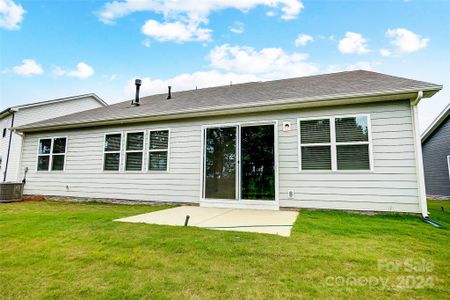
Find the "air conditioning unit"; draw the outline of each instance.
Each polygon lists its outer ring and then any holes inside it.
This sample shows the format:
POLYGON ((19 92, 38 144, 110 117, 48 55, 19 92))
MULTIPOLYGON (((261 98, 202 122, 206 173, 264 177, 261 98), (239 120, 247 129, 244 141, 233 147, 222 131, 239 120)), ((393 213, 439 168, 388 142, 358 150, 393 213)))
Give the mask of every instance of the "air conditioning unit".
POLYGON ((20 201, 22 200, 23 190, 23 183, 11 182, 3 182, 1 183, 0 184, 0 202, 7 202, 20 201))

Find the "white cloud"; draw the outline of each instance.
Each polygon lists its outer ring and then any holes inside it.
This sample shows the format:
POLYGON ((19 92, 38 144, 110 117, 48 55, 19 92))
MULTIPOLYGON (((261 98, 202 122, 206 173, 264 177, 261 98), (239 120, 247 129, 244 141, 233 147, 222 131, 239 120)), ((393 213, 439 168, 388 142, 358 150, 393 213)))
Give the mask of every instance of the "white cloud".
POLYGON ((371 71, 375 70, 378 65, 380 65, 380 63, 379 62, 359 61, 354 63, 344 65, 338 64, 330 65, 326 68, 326 72, 329 73, 357 70, 366 70, 371 71))
POLYGON ((67 76, 71 77, 75 77, 81 79, 85 79, 93 75, 94 73, 94 69, 90 66, 87 64, 83 62, 81 62, 77 64, 76 70, 69 71, 67 72, 67 76))
POLYGON ((258 74, 263 77, 273 79, 278 78, 309 75, 317 72, 318 68, 314 63, 306 62, 308 55, 304 53, 293 53, 289 54, 280 48, 264 48, 258 51, 251 47, 241 46, 232 46, 225 44, 220 46, 216 46, 209 54, 210 65, 214 68, 243 74, 258 74))
POLYGON ((296 18, 300 12, 304 7, 304 6, 301 1, 291 0, 287 0, 289 1, 285 1, 284 0, 285 4, 281 9, 282 13, 283 11, 282 19, 288 20, 296 18))
POLYGON ((295 46, 303 46, 310 42, 313 42, 314 40, 312 36, 305 34, 299 34, 294 43, 295 43, 295 46))
POLYGON ((149 20, 142 26, 142 32, 146 35, 155 39, 155 40, 163 42, 168 41, 174 41, 180 43, 190 41, 201 41, 210 40, 210 36, 211 30, 204 28, 199 28, 199 23, 193 22, 185 23, 178 21, 172 23, 168 22, 160 23, 154 20, 149 20))
POLYGON ((93 75, 94 73, 94 69, 90 66, 83 62, 79 62, 81 63, 78 63, 75 70, 65 70, 58 66, 54 66, 52 72, 53 75, 57 77, 66 76, 71 77, 75 77, 81 79, 85 79, 93 75))
MULTIPOLYGON (((265 48, 258 51, 251 47, 239 46, 232 46, 225 44, 212 49, 207 58, 210 63, 210 70, 178 75, 168 79, 158 79, 146 77, 142 78, 141 92, 145 95, 167 92, 167 86, 172 85, 174 91, 186 90, 222 85, 234 84, 243 82, 260 81, 308 75, 318 72, 317 66, 312 63, 306 62, 308 55, 303 53, 292 53, 290 54, 279 48, 265 48)), ((133 93, 135 88, 134 83, 136 77, 129 80, 125 88, 125 92, 129 95, 133 93)))
POLYGON ((360 34, 358 33, 351 32, 347 32, 344 38, 339 41, 338 48, 342 54, 362 54, 367 53, 370 51, 368 48, 366 39, 360 34))
POLYGON ((23 59, 21 65, 15 66, 13 68, 13 72, 20 75, 28 77, 28 76, 37 75, 43 74, 44 72, 43 68, 36 61, 32 59, 23 59))
MULTIPOLYGON (((173 86, 173 91, 191 90, 197 87, 200 88, 223 85, 229 85, 231 81, 234 84, 246 82, 263 80, 259 77, 251 74, 238 74, 229 72, 225 73, 215 70, 211 70, 209 71, 203 71, 183 74, 167 79, 155 79, 147 77, 142 78, 142 82, 141 91, 142 95, 148 95, 162 93, 166 93, 168 85, 173 86)), ((130 96, 135 90, 134 78, 129 80, 125 88, 125 92, 130 96)))
POLYGON ((154 0, 126 0, 124 1, 113 1, 105 4, 99 15, 101 21, 105 23, 110 23, 121 17, 131 14, 135 12, 150 11, 169 17, 186 16, 190 19, 203 20, 207 19, 211 12, 229 9, 236 9, 245 12, 250 10, 260 5, 275 9, 277 8, 281 10, 283 19, 291 19, 296 18, 304 7, 301 1, 297 0, 205 0, 184 0, 176 1, 154 0))
POLYGON ((16 30, 20 29, 20 24, 23 19, 23 17, 26 12, 22 6, 18 4, 11 0, 0 0, 0 27, 9 30, 16 30))
POLYGON ((383 48, 379 50, 381 56, 386 57, 390 56, 393 53, 388 49, 383 48))
POLYGON ((176 1, 154 0, 126 0, 120 1, 116 0, 105 4, 99 13, 99 17, 101 21, 107 24, 114 23, 117 19, 136 12, 149 11, 163 16, 163 22, 152 20, 148 20, 141 30, 147 35, 154 38, 159 41, 173 41, 177 42, 192 41, 200 41, 209 40, 211 35, 212 29, 200 27, 209 23, 208 17, 211 13, 227 9, 235 9, 244 12, 246 12, 258 6, 264 6, 268 7, 272 10, 277 8, 281 13, 281 18, 287 20, 293 19, 297 17, 303 8, 303 3, 299 0, 195 0, 182 0, 176 1))
POLYGON ((429 38, 423 38, 419 35, 411 31, 404 28, 397 28, 395 29, 390 29, 386 32, 386 36, 391 37, 391 43, 398 48, 399 52, 409 53, 414 52, 427 47, 430 40, 429 38))
POLYGON ((230 31, 237 34, 242 34, 245 30, 244 24, 241 22, 238 21, 234 22, 233 26, 230 27, 230 31))

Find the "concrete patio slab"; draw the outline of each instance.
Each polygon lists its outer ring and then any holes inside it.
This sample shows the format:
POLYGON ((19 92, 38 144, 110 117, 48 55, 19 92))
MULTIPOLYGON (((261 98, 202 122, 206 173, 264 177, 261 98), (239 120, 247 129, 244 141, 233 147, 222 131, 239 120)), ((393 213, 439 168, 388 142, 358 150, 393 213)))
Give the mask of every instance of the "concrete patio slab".
POLYGON ((183 226, 187 215, 190 215, 188 226, 193 226, 217 230, 241 231, 250 232, 274 234, 289 237, 292 227, 298 215, 298 212, 292 211, 278 211, 260 210, 238 209, 212 208, 188 206, 179 206, 181 207, 172 208, 144 214, 118 219, 114 221, 124 222, 141 223, 177 226, 183 226))

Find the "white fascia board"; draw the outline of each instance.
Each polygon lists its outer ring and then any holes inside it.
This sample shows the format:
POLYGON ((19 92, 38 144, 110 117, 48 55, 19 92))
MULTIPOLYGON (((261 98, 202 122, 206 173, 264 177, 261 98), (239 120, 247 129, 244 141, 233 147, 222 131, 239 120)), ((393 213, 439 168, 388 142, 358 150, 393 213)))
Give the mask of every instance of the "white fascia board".
MULTIPOLYGON (((288 99, 283 99, 261 102, 253 102, 237 105, 230 106, 228 105, 215 107, 209 110, 200 110, 196 111, 188 109, 179 111, 169 114, 162 113, 157 115, 149 116, 138 116, 119 119, 103 120, 96 120, 80 123, 49 125, 45 127, 30 127, 16 128, 16 130, 26 132, 31 132, 62 129, 89 127, 96 126, 117 125, 133 123, 158 121, 174 119, 199 117, 216 116, 235 114, 262 112, 277 110, 286 110, 290 109, 320 107, 342 105, 372 103, 384 101, 403 100, 408 100, 415 99, 419 90, 398 90, 390 92, 386 91, 377 93, 355 94, 346 94, 327 97, 292 98, 288 99)), ((435 93, 434 89, 433 91, 424 91, 424 96, 429 97, 435 93)))

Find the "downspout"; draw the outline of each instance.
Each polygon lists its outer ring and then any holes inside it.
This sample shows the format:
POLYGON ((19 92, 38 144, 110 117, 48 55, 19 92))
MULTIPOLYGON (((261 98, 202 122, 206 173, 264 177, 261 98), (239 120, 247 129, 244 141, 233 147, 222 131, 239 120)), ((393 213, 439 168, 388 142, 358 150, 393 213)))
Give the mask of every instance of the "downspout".
POLYGON ((14 122, 15 112, 12 112, 11 126, 9 139, 7 155, 6 159, 4 175, 3 180, 4 183, 6 181, 8 168, 9 159, 11 148, 12 138, 13 132, 12 128, 14 127, 14 122))
POLYGON ((420 134, 419 122, 418 115, 418 104, 423 97, 423 91, 419 91, 416 98, 411 101, 411 107, 413 122, 413 129, 415 149, 416 167, 416 171, 419 196, 419 204, 421 213, 423 218, 428 218, 428 212, 426 198, 425 184, 423 163, 422 148, 420 134))
MULTIPOLYGON (((22 168, 22 159, 23 153, 24 137, 24 133, 20 132, 16 130, 14 130, 14 133, 21 137, 21 145, 20 150, 21 148, 19 162, 19 166, 18 170, 21 170, 22 168)), ((22 180, 22 183, 25 184, 26 182, 26 176, 28 172, 28 167, 26 167, 24 171, 24 176, 22 180)))
POLYGON ((421 90, 419 91, 418 91, 416 99, 413 101, 413 105, 416 106, 417 106, 420 101, 423 97, 423 91, 421 90))

